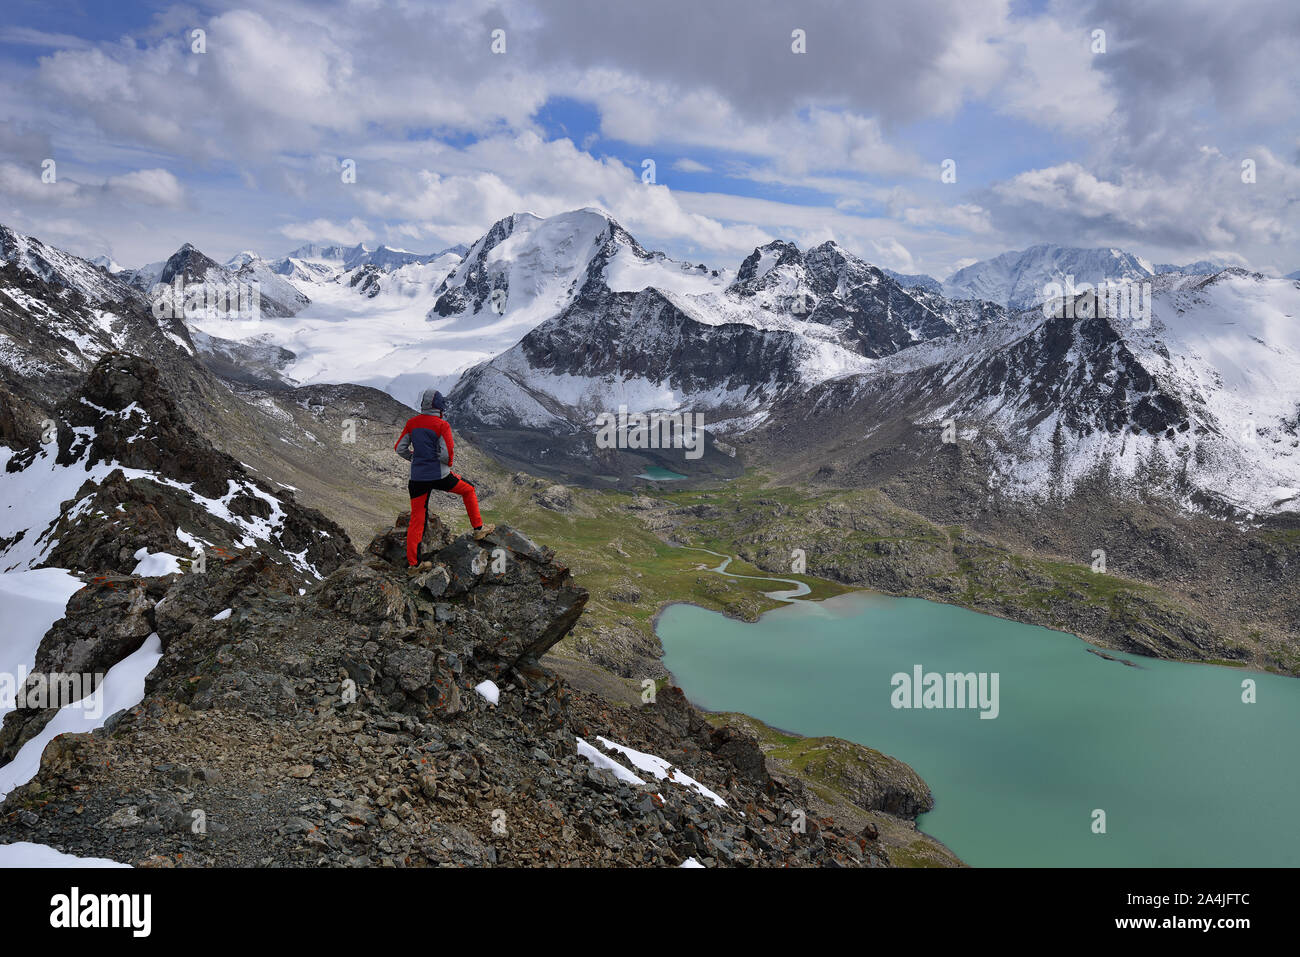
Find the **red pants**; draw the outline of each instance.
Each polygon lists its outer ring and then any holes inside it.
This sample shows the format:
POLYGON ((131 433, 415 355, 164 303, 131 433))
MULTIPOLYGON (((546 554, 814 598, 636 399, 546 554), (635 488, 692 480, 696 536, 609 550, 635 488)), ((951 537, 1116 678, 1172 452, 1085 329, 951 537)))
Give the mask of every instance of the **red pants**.
POLYGON ((417 564, 418 548, 423 536, 426 518, 427 500, 431 491, 436 489, 461 496, 472 527, 477 529, 482 523, 474 485, 459 476, 450 472, 441 479, 425 481, 408 481, 408 488, 411 504, 407 538, 407 556, 409 565, 417 564))

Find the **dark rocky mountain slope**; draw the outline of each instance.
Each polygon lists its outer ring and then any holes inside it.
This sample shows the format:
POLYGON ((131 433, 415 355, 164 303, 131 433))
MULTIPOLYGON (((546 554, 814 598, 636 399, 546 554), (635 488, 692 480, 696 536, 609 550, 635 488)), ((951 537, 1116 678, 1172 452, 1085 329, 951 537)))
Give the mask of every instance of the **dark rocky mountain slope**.
MULTIPOLYGON (((64 468, 112 470, 59 511, 57 556, 88 580, 41 642, 36 663, 42 672, 105 671, 155 636, 162 651, 139 704, 110 716, 99 731, 58 736, 45 748, 37 775, 0 804, 0 842, 37 841, 80 856, 107 857, 143 866, 264 865, 680 865, 690 858, 707 866, 885 865, 899 833, 916 842, 910 819, 933 804, 924 783, 898 761, 877 762, 860 811, 889 823, 848 829, 818 815, 819 800, 798 781, 770 769, 753 735, 734 727, 713 727, 670 687, 639 708, 619 708, 567 686, 538 662, 580 618, 588 596, 553 553, 504 524, 481 542, 453 535, 431 515, 420 554, 430 565, 413 577, 404 570, 405 515, 357 555, 340 528, 283 493, 273 493, 188 428, 147 362, 110 353, 97 363, 82 394, 64 404, 58 450, 29 450, 14 458, 21 470, 57 454, 64 468), (206 541, 202 567, 157 576, 135 572, 128 556, 170 543, 182 526, 206 541), (226 508, 214 514, 210 503, 223 491, 226 508)), ((7 715, 0 733, 0 764, 12 758, 51 715, 23 707, 7 715)), ((952 860, 933 842, 935 860, 952 860)))

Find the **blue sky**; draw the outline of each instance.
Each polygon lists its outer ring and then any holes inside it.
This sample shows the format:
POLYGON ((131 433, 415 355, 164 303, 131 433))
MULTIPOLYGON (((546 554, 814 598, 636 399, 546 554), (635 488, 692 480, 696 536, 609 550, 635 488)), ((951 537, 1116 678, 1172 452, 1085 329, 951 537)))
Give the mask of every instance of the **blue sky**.
POLYGON ((186 5, 10 0, 0 44, 0 222, 86 255, 106 254, 129 266, 162 258, 188 240, 221 260, 246 247, 273 256, 309 240, 382 242, 424 251, 475 239, 499 217, 524 209, 544 216, 584 205, 607 209, 649 247, 716 266, 734 266, 756 245, 779 236, 807 246, 830 238, 883 267, 943 275, 971 261, 1038 242, 1125 248, 1161 263, 1210 258, 1284 272, 1297 268, 1300 138, 1291 126, 1300 98, 1293 52, 1300 21, 1293 4, 1152 0, 1148 4, 921 0, 906 5, 821 2, 796 5, 722 0, 708 5, 664 0, 649 7, 590 2, 410 4, 259 2, 186 5), (343 159, 356 161, 357 182, 342 182, 343 159), (954 160, 957 182, 941 182, 941 163, 954 160), (497 29, 505 31, 505 52, 491 51, 497 29), (56 163, 55 182, 41 180, 47 159, 56 163), (794 30, 803 30, 805 53, 792 50, 794 30), (192 49, 194 29, 205 31, 205 50, 192 49), (656 164, 652 184, 641 178, 646 159, 656 164), (1242 161, 1254 163, 1254 182, 1243 182, 1242 161))

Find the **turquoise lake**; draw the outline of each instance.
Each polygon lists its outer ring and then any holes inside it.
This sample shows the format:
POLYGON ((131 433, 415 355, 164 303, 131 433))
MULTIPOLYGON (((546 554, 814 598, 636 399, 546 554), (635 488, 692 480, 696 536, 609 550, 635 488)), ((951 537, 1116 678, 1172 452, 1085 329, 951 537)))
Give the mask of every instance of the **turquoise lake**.
POLYGON ((658 466, 649 466, 643 473, 639 473, 634 477, 643 479, 659 481, 673 481, 686 479, 689 476, 658 466))
POLYGON ((1102 659, 1074 636, 922 600, 854 593, 820 602, 794 602, 748 624, 684 603, 666 608, 656 623, 668 667, 691 700, 709 710, 746 712, 774 726, 803 735, 835 735, 907 761, 925 780, 935 795, 936 807, 917 823, 973 866, 1300 866, 1300 742, 1300 680, 1235 668, 1171 662, 1109 652, 1138 666, 1102 659), (998 674, 998 716, 981 720, 978 708, 895 709, 891 677, 919 666, 926 672, 998 674), (1243 703, 1243 680, 1254 681, 1256 703, 1243 703), (1096 809, 1105 811, 1105 834, 1092 833, 1096 809))

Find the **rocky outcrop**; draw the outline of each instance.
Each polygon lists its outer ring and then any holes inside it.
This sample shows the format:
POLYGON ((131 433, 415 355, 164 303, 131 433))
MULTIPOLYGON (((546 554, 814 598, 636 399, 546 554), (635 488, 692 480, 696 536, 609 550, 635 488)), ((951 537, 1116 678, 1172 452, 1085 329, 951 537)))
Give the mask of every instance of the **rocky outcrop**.
POLYGON ((545 487, 533 496, 533 501, 542 507, 552 511, 567 512, 572 510, 574 504, 572 492, 566 486, 559 484, 553 484, 545 487))
MULTIPOLYGON (((251 475, 238 460, 216 448, 188 424, 153 364, 136 356, 112 352, 98 361, 80 389, 57 407, 56 465, 88 472, 98 466, 114 466, 105 478, 87 480, 43 536, 54 544, 44 563, 94 573, 132 574, 140 548, 195 559, 198 549, 210 557, 254 548, 272 552, 276 560, 297 568, 307 580, 329 572, 356 554, 345 531, 316 510, 299 505, 289 492, 277 490, 251 475)), ((7 464, 9 473, 26 469, 45 453, 38 441, 18 451, 7 464)))
MULTIPOLYGON (((152 610, 165 591, 165 584, 159 579, 133 579, 115 575, 98 577, 69 600, 65 617, 57 621, 40 643, 31 673, 25 680, 22 701, 43 702, 50 699, 33 694, 38 687, 54 685, 47 676, 58 674, 69 676, 69 680, 81 681, 83 676, 93 676, 91 683, 95 688, 107 670, 139 648, 154 628, 152 610)), ((57 712, 57 708, 22 707, 8 713, 0 727, 0 765, 12 760, 25 743, 41 731, 57 712)))
MULTIPOLYGON (((0 804, 0 842, 36 841, 82 856, 108 857, 144 866, 267 865, 582 865, 677 866, 692 858, 706 866, 883 865, 889 861, 884 843, 811 812, 815 802, 799 782, 772 775, 752 734, 708 724, 676 688, 663 688, 639 707, 625 709, 570 687, 539 662, 577 623, 589 596, 554 552, 508 524, 480 539, 452 535, 434 514, 427 519, 417 570, 406 569, 405 513, 357 555, 330 520, 263 486, 185 427, 143 361, 115 354, 102 360, 80 394, 62 409, 58 448, 62 467, 91 468, 92 475, 54 525, 57 558, 88 580, 39 645, 37 672, 103 674, 156 636, 162 657, 146 679, 144 699, 89 734, 60 735, 43 751, 39 773, 0 804), (128 566, 138 550, 171 544, 180 531, 211 543, 185 571, 144 578, 128 566)), ((50 710, 27 706, 8 714, 0 730, 0 762, 11 760, 53 717, 50 710)), ((24 453, 50 467, 50 452, 24 453)))
POLYGON ((147 680, 145 701, 88 735, 63 735, 46 749, 38 776, 0 805, 0 841, 34 840, 81 855, 106 856, 142 865, 680 865, 690 857, 708 866, 883 865, 888 856, 877 842, 806 813, 807 797, 798 784, 773 780, 753 736, 734 728, 713 729, 674 687, 637 709, 624 709, 571 689, 537 663, 540 655, 566 635, 588 598, 551 551, 504 524, 480 542, 432 526, 427 570, 407 575, 401 519, 366 550, 299 595, 295 571, 261 554, 217 558, 204 573, 146 580, 107 576, 80 591, 41 647, 42 665, 102 667, 156 631, 164 656, 147 680))
MULTIPOLYGON (((407 531, 410 517, 409 511, 398 515, 392 528, 374 538, 366 548, 366 553, 382 559, 388 563, 398 567, 404 566, 406 562, 407 531)), ((450 543, 451 534, 437 514, 429 509, 426 513, 426 521, 418 552, 420 563, 430 560, 437 551, 450 543)))

